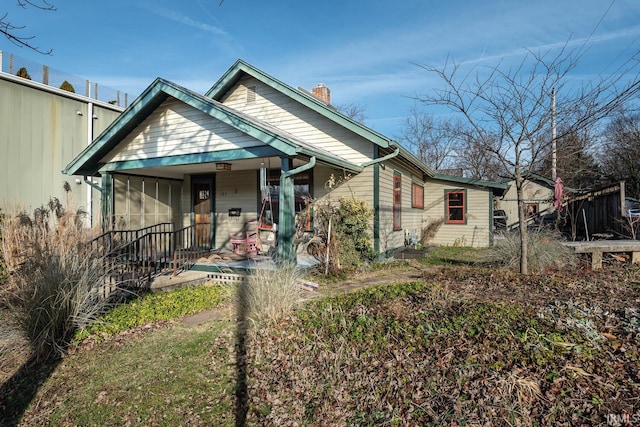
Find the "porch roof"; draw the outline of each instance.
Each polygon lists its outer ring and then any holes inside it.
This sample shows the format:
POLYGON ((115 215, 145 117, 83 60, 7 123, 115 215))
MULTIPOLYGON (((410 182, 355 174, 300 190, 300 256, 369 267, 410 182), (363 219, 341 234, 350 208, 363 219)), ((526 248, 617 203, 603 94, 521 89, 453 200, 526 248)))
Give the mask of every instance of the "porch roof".
MULTIPOLYGON (((105 165, 100 161, 141 123, 163 102, 169 97, 175 98, 217 119, 262 142, 273 151, 292 157, 315 157, 320 162, 340 167, 353 172, 361 172, 362 166, 354 164, 324 150, 319 149, 276 128, 228 107, 213 99, 199 94, 162 78, 157 78, 131 105, 84 150, 66 166, 62 173, 70 175, 96 175, 105 165)), ((206 156, 192 155, 173 158, 151 159, 135 161, 141 166, 149 167, 180 164, 203 161, 206 156)), ((225 153, 232 158, 238 155, 244 156, 248 155, 259 156, 260 150, 255 153, 225 153)), ((118 165, 111 165, 108 169, 119 169, 118 165)))

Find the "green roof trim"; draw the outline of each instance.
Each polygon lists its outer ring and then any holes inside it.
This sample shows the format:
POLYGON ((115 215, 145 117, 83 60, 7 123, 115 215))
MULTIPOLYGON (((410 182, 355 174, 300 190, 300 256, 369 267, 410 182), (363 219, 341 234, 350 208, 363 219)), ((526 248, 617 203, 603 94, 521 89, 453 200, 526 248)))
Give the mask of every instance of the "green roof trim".
POLYGON ((508 190, 509 186, 507 183, 500 183, 471 178, 460 177, 449 175, 436 173, 433 177, 433 179, 474 186, 486 187, 488 188, 505 191, 508 190))
POLYGON ((313 156, 324 162, 342 167, 352 171, 359 172, 362 168, 346 161, 304 146, 261 125, 249 117, 227 107, 212 99, 208 98, 161 78, 157 78, 118 118, 64 169, 63 173, 70 175, 95 175, 103 165, 99 163, 101 159, 117 146, 125 136, 146 119, 167 97, 171 96, 252 137, 277 150, 280 154, 293 157, 298 155, 313 156))
POLYGON ((173 156, 158 157, 146 159, 139 159, 106 163, 100 170, 103 171, 119 171, 135 169, 150 168, 169 166, 176 166, 224 161, 248 159, 279 155, 278 151, 271 147, 260 146, 248 148, 189 154, 173 156))

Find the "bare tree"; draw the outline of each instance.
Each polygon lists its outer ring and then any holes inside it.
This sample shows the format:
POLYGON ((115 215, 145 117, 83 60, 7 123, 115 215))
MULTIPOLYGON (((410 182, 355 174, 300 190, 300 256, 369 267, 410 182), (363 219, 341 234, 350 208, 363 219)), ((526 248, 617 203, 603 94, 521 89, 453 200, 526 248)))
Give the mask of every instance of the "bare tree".
POLYGON ((486 68, 474 68, 465 73, 460 64, 448 61, 442 68, 423 66, 426 71, 436 74, 444 84, 444 88, 418 99, 429 105, 445 106, 462 117, 472 133, 470 140, 482 151, 487 153, 503 166, 509 177, 515 181, 519 211, 518 215, 520 232, 520 273, 528 274, 526 216, 523 191, 526 172, 539 162, 541 155, 552 141, 548 131, 551 127, 551 94, 554 87, 563 97, 558 103, 557 120, 566 125, 565 132, 584 129, 607 115, 639 91, 640 80, 636 78, 620 90, 616 90, 626 72, 632 71, 637 76, 637 61, 629 61, 627 70, 580 88, 568 79, 569 74, 577 66, 582 51, 567 52, 566 47, 557 54, 529 52, 518 66, 513 68, 498 66, 486 68))
MULTIPOLYGON (((0 17, 0 34, 2 34, 13 43, 20 47, 26 47, 40 53, 47 54, 51 54, 53 50, 43 51, 37 46, 33 45, 34 36, 22 36, 18 33, 25 28, 25 26, 15 25, 8 20, 8 12, 7 12, 0 17)), ((46 11, 54 11, 57 9, 46 0, 17 0, 17 5, 23 8, 32 7, 46 11)))
POLYGON ((473 132, 460 129, 459 142, 453 154, 455 167, 462 169, 465 177, 498 182, 505 179, 507 175, 502 164, 490 153, 482 148, 482 144, 475 142, 473 132))
POLYGON ((365 107, 360 105, 354 104, 342 104, 334 106, 338 111, 351 119, 360 123, 364 123, 366 119, 365 111, 365 107))
POLYGON ((404 125, 400 138, 407 148, 411 149, 418 157, 422 161, 434 170, 440 170, 450 168, 454 166, 451 156, 459 135, 458 124, 452 120, 437 120, 430 114, 429 114, 415 105, 410 108, 408 116, 405 118, 404 125))
MULTIPOLYGON (((598 186, 602 183, 602 174, 593 154, 595 150, 595 137, 591 134, 590 129, 570 129, 559 131, 561 137, 557 138, 556 161, 556 173, 563 181, 565 186, 577 190, 587 190, 598 186)), ((552 177, 552 148, 549 144, 542 149, 540 163, 534 171, 545 177, 552 177)))
POLYGON ((624 110, 619 110, 615 114, 612 120, 606 127, 603 136, 603 146, 600 155, 600 161, 604 172, 610 180, 615 181, 625 180, 634 197, 640 197, 640 113, 629 113, 624 110))

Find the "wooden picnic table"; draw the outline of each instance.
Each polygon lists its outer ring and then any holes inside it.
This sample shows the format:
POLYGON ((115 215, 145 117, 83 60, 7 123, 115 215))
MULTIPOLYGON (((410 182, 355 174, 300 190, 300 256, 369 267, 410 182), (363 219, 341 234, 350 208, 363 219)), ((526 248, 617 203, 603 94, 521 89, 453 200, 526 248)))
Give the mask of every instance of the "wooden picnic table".
POLYGON ((592 269, 597 269, 602 268, 602 257, 604 253, 631 253, 631 263, 640 263, 640 241, 636 240, 596 240, 592 241, 568 242, 565 245, 574 249, 576 253, 587 253, 591 255, 591 265, 592 269))

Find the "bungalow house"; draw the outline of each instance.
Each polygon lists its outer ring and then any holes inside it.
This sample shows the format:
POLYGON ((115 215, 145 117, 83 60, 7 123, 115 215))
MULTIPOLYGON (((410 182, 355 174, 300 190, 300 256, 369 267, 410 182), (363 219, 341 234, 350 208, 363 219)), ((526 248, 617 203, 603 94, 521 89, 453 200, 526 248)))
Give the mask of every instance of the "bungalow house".
POLYGON ((65 174, 102 177, 103 218, 109 226, 134 229, 165 222, 173 223, 175 227, 193 227, 197 243, 212 248, 231 248, 230 235, 244 228, 247 223, 258 223, 260 228, 276 231, 278 254, 281 259, 294 259, 295 214, 305 209, 304 199, 322 200, 330 195, 326 184, 332 176, 349 180, 331 191, 332 201, 344 196, 363 200, 375 211, 371 226, 374 250, 382 254, 404 247, 408 235, 419 236, 421 229, 431 221, 444 220, 434 239, 435 243, 482 247, 492 244, 492 199, 507 189, 507 185, 438 175, 395 141, 345 116, 331 106, 329 89, 321 84, 312 93, 292 87, 239 59, 204 96, 161 78, 156 79, 122 114, 66 167, 65 174))

